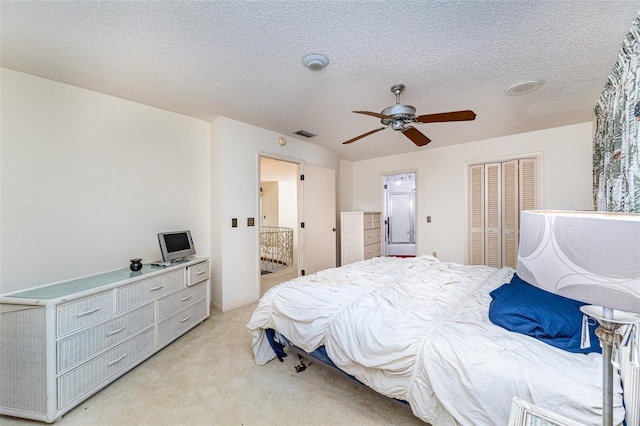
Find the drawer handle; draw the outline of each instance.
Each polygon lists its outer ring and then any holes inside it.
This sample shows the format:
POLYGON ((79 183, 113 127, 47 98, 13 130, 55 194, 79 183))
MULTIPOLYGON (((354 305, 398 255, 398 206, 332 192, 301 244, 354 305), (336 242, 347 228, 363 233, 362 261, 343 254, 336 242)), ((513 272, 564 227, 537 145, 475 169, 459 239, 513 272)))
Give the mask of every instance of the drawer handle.
POLYGON ((183 323, 187 321, 191 318, 191 315, 188 316, 183 319, 179 321, 181 322, 179 323, 183 323))
POLYGON ((207 270, 203 270, 201 271, 196 273, 196 275, 201 275, 205 273, 206 271, 207 270))
POLYGON ((112 366, 122 361, 127 355, 126 353, 124 354, 118 358, 108 363, 107 366, 108 367, 112 366))
POLYGON ((102 307, 97 307, 90 310, 83 312, 78 313, 77 316, 78 317, 80 317, 88 315, 96 312, 100 310, 101 308, 102 307))
POLYGON ((127 327, 123 326, 122 327, 116 330, 111 331, 107 333, 106 332, 106 337, 110 337, 111 336, 119 333, 123 331, 127 327))
POLYGON ((161 285, 154 287, 150 288, 150 291, 156 291, 161 289, 165 286, 162 285, 161 285))
POLYGON ((192 296, 190 295, 188 296, 187 296, 181 299, 180 301, 183 302, 188 300, 192 298, 192 296))

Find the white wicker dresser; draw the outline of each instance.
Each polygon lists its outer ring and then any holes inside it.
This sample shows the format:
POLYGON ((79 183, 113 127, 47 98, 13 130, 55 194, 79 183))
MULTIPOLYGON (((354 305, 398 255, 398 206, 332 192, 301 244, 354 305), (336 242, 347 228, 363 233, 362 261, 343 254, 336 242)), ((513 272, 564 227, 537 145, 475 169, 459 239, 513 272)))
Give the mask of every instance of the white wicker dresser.
POLYGON ((209 260, 205 258, 191 258, 186 261, 166 267, 144 265, 141 271, 133 272, 127 268, 7 294, 0 296, 0 414, 52 422, 210 316, 209 260))

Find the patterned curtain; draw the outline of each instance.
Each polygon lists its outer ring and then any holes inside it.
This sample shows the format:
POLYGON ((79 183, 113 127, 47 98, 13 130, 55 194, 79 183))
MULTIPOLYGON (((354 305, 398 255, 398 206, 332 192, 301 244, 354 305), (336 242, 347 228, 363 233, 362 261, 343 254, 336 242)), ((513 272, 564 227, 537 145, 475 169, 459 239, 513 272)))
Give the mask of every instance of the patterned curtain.
POLYGON ((618 60, 614 67, 598 103, 595 109, 596 125, 593 154, 593 193, 595 210, 611 212, 633 212, 640 213, 640 158, 638 149, 640 120, 640 99, 638 93, 640 86, 640 74, 638 68, 640 49, 640 15, 634 21, 627 37, 623 44, 618 60))

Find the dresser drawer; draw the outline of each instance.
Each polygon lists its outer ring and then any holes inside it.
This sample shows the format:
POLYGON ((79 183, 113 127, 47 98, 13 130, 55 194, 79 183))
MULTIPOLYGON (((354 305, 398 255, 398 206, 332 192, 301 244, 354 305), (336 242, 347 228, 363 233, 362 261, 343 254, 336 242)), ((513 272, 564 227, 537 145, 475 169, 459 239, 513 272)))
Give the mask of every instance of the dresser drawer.
POLYGON ((154 321, 154 308, 152 303, 102 324, 81 332, 62 340, 57 343, 57 364, 59 374, 79 364, 101 352, 120 343, 144 329, 153 325, 154 321))
POLYGON ((370 229, 364 231, 364 245, 379 243, 381 239, 380 229, 370 229))
POLYGON ((373 229, 380 228, 381 217, 379 213, 364 213, 363 216, 363 225, 365 230, 368 229, 373 229))
POLYGON ((162 321, 170 315, 174 313, 182 310, 200 300, 206 298, 207 282, 202 282, 184 289, 178 292, 159 300, 158 303, 158 321, 162 321))
POLYGON ((363 225, 364 229, 369 229, 373 228, 373 216, 370 214, 366 214, 366 212, 363 216, 363 225))
POLYGON ((204 299, 192 306, 170 317, 159 323, 158 328, 158 344, 160 345, 174 337, 182 334, 198 323, 204 320, 207 316, 207 300, 204 299))
POLYGON ((207 262, 200 263, 196 265, 191 266, 187 268, 187 274, 188 278, 187 285, 193 285, 200 282, 208 279, 210 275, 210 264, 207 260, 207 262))
POLYGON ((152 327, 120 345, 58 378, 58 409, 61 409, 76 399, 82 396, 112 376, 126 369, 131 364, 147 353, 154 349, 154 328, 152 327))
POLYGON ((381 218, 380 214, 374 214, 372 218, 372 227, 375 228, 379 229, 381 225, 381 218))
POLYGON ((370 259, 381 255, 381 247, 379 243, 378 244, 374 244, 366 246, 364 246, 364 259, 370 259))
POLYGON ((126 286, 117 289, 117 294, 118 312, 123 312, 163 297, 181 289, 185 287, 185 276, 184 269, 180 269, 164 274, 126 286))
POLYGON ((113 291, 109 291, 57 306, 57 333, 58 337, 63 336, 85 327, 109 318, 114 315, 114 300, 113 291))

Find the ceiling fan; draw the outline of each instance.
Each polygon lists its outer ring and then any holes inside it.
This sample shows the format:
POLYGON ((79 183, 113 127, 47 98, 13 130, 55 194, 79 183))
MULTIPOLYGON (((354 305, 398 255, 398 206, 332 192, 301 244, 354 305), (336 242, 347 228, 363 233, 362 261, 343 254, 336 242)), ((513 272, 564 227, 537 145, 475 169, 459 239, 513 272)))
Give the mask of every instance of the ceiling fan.
POLYGON ((360 139, 390 127, 394 130, 400 131, 416 145, 421 146, 428 144, 431 140, 410 124, 415 123, 427 123, 457 121, 465 121, 474 120, 476 115, 473 111, 468 110, 431 114, 416 116, 416 110, 414 106, 400 104, 400 95, 405 89, 405 84, 396 84, 391 87, 391 91, 396 95, 396 105, 385 108, 381 113, 377 113, 368 111, 352 111, 356 113, 373 116, 381 119, 381 123, 385 126, 363 134, 342 143, 345 144, 350 144, 360 139))

